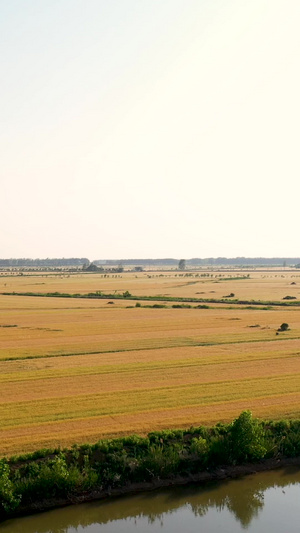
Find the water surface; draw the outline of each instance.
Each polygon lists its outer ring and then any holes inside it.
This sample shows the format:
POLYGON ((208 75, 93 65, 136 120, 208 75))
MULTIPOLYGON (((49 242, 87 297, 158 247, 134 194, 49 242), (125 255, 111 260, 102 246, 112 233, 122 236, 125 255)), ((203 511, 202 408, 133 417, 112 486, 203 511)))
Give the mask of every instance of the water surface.
POLYGON ((207 484, 204 488, 199 484, 166 489, 130 496, 115 498, 110 500, 72 506, 23 518, 6 521, 0 525, 0 531, 4 533, 129 533, 133 532, 152 533, 158 532, 167 533, 213 533, 217 532, 228 533, 248 532, 253 533, 299 533, 300 523, 300 468, 289 467, 284 469, 247 476, 241 479, 207 484))

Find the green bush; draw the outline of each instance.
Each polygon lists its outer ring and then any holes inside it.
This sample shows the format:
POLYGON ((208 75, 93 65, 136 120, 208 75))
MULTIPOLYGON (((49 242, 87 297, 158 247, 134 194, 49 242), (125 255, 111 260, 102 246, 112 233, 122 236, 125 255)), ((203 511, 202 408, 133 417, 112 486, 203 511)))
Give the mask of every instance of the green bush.
POLYGON ((155 478, 165 478, 171 475, 175 475, 178 471, 178 467, 180 462, 180 458, 178 450, 176 447, 151 446, 148 453, 141 463, 141 469, 148 479, 155 478))
POLYGON ((201 437, 197 438, 193 438, 191 442, 190 449, 191 454, 195 455, 196 457, 200 459, 202 465, 206 465, 208 461, 208 455, 209 447, 207 441, 201 437))
POLYGON ((209 444, 208 459, 208 464, 212 466, 216 466, 223 465, 230 463, 230 449, 228 436, 226 435, 215 436, 211 437, 209 444))
POLYGON ((8 513, 16 509, 19 505, 21 500, 21 496, 15 493, 15 489, 14 485, 10 479, 10 469, 7 461, 4 459, 0 461, 0 503, 4 511, 8 513))
POLYGON ((131 297, 131 294, 128 290, 123 293, 123 297, 126 298, 131 297))

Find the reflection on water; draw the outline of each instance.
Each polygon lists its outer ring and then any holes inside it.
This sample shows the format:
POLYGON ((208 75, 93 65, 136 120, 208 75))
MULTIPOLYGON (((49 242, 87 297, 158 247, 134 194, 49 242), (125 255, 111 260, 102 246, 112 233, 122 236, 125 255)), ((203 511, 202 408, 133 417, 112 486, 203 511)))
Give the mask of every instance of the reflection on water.
POLYGON ((223 532, 255 531, 255 533, 262 531, 282 532, 288 521, 287 531, 291 533, 299 531, 300 469, 290 468, 262 473, 236 480, 208 484, 203 488, 197 484, 113 499, 109 501, 78 505, 19 519, 8 521, 0 525, 0 531, 6 533, 95 533, 101 531, 101 533, 128 533, 134 531, 152 532, 161 530, 187 533, 197 531, 214 532, 221 528, 223 532))

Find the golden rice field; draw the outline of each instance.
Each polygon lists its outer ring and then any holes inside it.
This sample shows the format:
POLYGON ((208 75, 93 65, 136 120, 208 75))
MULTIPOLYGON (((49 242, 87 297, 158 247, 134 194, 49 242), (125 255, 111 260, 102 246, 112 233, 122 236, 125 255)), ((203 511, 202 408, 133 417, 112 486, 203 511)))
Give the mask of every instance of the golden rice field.
POLYGON ((101 291, 109 293, 121 293, 127 290, 133 294, 140 296, 148 295, 153 296, 159 295, 177 297, 220 298, 232 292, 240 299, 280 300, 288 294, 300 298, 300 272, 295 270, 274 270, 253 272, 243 271, 205 271, 185 273, 173 272, 152 272, 112 274, 105 275, 99 274, 68 274, 46 273, 38 275, 16 276, 5 277, 0 275, 0 292, 25 291, 46 293, 56 291, 61 292, 86 294, 90 292, 101 291), (247 275, 249 273, 250 279, 221 281, 228 278, 247 275))
MULTIPOLYGON (((135 307, 135 301, 115 300, 113 305, 105 300, 0 295, 0 456, 35 450, 37 448, 96 441, 100 438, 136 432, 142 433, 161 428, 208 424, 232 419, 244 409, 251 409, 254 415, 269 418, 300 417, 300 308, 249 309, 245 306, 211 304, 209 309, 173 309, 169 303, 166 309, 135 307), (282 322, 289 323, 289 331, 275 334, 282 322)), ((300 296, 300 278, 296 271, 277 272, 270 270, 263 272, 250 272, 250 278, 237 280, 180 276, 176 273, 125 273, 104 278, 102 274, 62 276, 58 275, 0 276, 0 292, 55 292, 86 293, 100 290, 111 294, 128 290, 134 295, 167 295, 205 298, 212 297, 219 298, 232 292, 242 299, 280 300, 286 295, 300 296)), ((237 272, 229 272, 226 277, 237 276, 237 272)))

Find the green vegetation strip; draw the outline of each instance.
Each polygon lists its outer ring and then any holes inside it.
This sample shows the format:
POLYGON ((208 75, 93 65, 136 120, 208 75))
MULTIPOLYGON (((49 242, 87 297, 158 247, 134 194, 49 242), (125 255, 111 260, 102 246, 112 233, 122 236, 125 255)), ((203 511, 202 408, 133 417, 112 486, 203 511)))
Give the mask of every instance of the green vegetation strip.
POLYGON ((98 291, 94 293, 83 294, 75 293, 76 294, 68 293, 50 292, 46 293, 32 292, 2 292, 0 294, 8 296, 18 296, 41 297, 71 298, 86 299, 104 299, 119 300, 158 301, 170 302, 205 303, 229 304, 242 305, 273 306, 294 307, 300 306, 300 300, 284 301, 242 300, 231 298, 223 298, 219 299, 211 298, 195 298, 181 297, 159 296, 134 296, 127 291, 121 294, 108 294, 98 291))
POLYGON ((35 510, 45 508, 51 504, 75 502, 91 494, 103 496, 113 489, 121 489, 130 486, 134 489, 136 483, 154 482, 160 479, 175 479, 180 476, 192 476, 199 473, 212 471, 218 466, 246 464, 268 459, 277 459, 300 456, 300 421, 260 421, 253 419, 250 411, 244 411, 230 424, 218 424, 213 427, 195 427, 185 430, 168 430, 149 433, 147 437, 132 436, 111 440, 103 440, 93 445, 74 446, 69 449, 39 450, 34 453, 23 456, 0 460, 0 519, 4 520, 9 517, 35 510))

